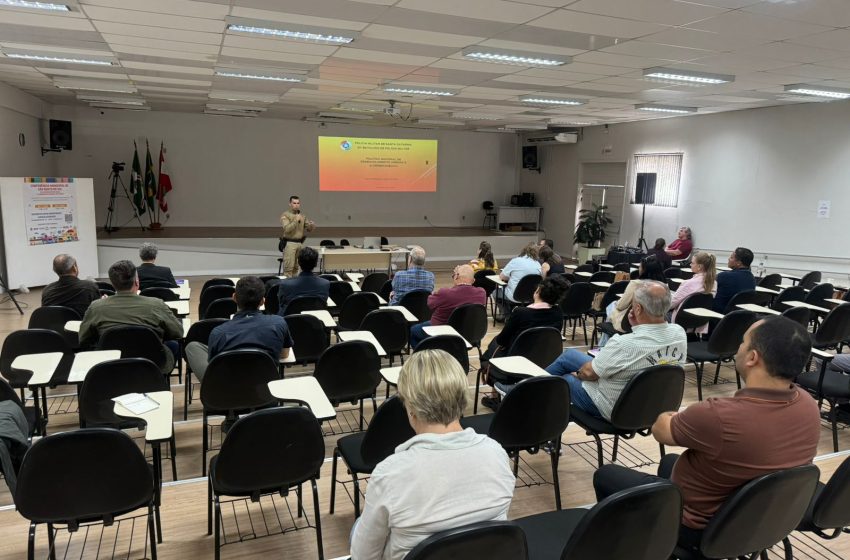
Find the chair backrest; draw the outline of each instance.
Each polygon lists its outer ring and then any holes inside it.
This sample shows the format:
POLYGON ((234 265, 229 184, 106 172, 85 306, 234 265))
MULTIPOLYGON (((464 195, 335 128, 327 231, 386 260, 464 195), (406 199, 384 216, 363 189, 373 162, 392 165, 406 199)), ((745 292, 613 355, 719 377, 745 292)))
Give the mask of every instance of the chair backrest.
POLYGON ((165 287, 149 287, 140 291, 140 295, 148 297, 152 297, 160 299, 164 301, 176 301, 180 298, 176 293, 169 288, 165 287))
POLYGON ((701 327, 709 322, 707 318, 702 317, 682 312, 687 309, 696 308, 712 309, 714 297, 712 293, 696 293, 688 296, 683 300, 679 308, 674 322, 687 330, 695 329, 701 327))
POLYGON ((434 534, 422 541, 405 556, 405 560, 452 560, 485 558, 489 560, 528 560, 528 550, 526 536, 520 527, 508 521, 487 521, 454 528, 434 534))
POLYGON ((790 307, 781 313, 784 316, 801 324, 804 328, 808 328, 811 315, 810 309, 803 307, 790 307))
POLYGON ((318 477, 324 458, 324 443, 320 426, 312 412, 306 407, 262 409, 240 418, 231 428, 222 444, 216 463, 214 474, 216 484, 226 488, 229 492, 259 495, 266 492, 285 491, 291 487, 307 480, 318 477))
POLYGON ((371 343, 362 341, 349 341, 336 344, 326 349, 319 359, 314 370, 314 375, 330 401, 335 403, 355 400, 373 395, 380 380, 380 360, 375 348, 371 343))
POLYGON ((485 277, 496 274, 495 271, 488 269, 484 269, 475 272, 473 286, 480 287, 484 289, 488 298, 489 298, 498 285, 491 280, 485 277))
POLYGON ((414 349, 414 353, 423 350, 442 350, 446 352, 456 359, 465 373, 469 368, 469 360, 466 346, 462 338, 451 334, 442 334, 423 339, 414 349))
POLYGON ((75 310, 62 306, 42 306, 34 310, 30 317, 28 324, 28 329, 45 329, 53 331, 57 333, 64 338, 69 348, 74 348, 78 346, 78 338, 77 333, 65 331, 64 325, 69 321, 82 319, 75 310))
POLYGON ((430 292, 423 290, 415 290, 405 294, 399 301, 398 304, 408 309, 420 322, 429 320, 431 316, 431 311, 427 304, 427 300, 430 292))
POLYGON ((409 423, 406 411, 401 399, 394 395, 383 402, 371 419, 361 445, 361 455, 364 461, 373 467, 394 453, 396 447, 416 435, 409 423))
POLYGON ((273 283, 279 283, 280 279, 277 275, 262 275, 258 277, 263 283, 264 285, 268 286, 270 282, 273 283))
POLYGON ((384 284, 389 280, 388 274, 384 272, 373 272, 364 277, 362 281, 361 288, 362 291, 367 292, 379 293, 384 284))
POLYGON ((275 400, 268 389, 268 382, 280 379, 278 364, 265 352, 258 349, 237 349, 217 354, 210 361, 201 384, 200 398, 206 411, 234 411, 255 409, 273 404, 275 400))
POLYGON ((782 303, 786 301, 804 301, 806 296, 806 291, 799 285, 797 286, 789 287, 782 290, 773 303, 772 308, 779 310, 783 310, 788 307, 782 303))
POLYGON ((328 282, 332 282, 341 281, 339 280, 338 279, 338 275, 330 273, 325 273, 327 274, 318 274, 318 278, 324 279, 330 281, 328 282))
MULTIPOLYGON (((283 314, 287 316, 295 314, 299 314, 304 311, 313 310, 322 310, 327 309, 327 300, 328 299, 316 296, 300 296, 302 297, 297 297, 288 302, 283 314)), ((337 303, 335 299, 333 303, 337 303)))
POLYGON ((624 490, 609 496, 598 503, 583 517, 573 531, 561 554, 562 560, 603 559, 654 560, 669 558, 676 545, 679 533, 682 507, 682 496, 677 486, 665 481, 652 483, 624 490))
POLYGON ((382 246, 387 245, 389 245, 389 241, 387 237, 381 236, 380 239, 380 243, 382 246))
POLYGON ((103 281, 95 281, 96 284, 99 290, 108 290, 114 293, 115 289, 113 285, 109 282, 103 281))
POLYGON ((590 278, 589 282, 603 282, 612 283, 615 278, 615 274, 613 271, 609 271, 604 271, 594 272, 590 278))
POLYGON ((469 303, 461 305, 453 310, 448 320, 448 325, 452 327, 471 344, 476 347, 479 347, 484 336, 486 335, 488 327, 487 320, 487 311, 485 305, 469 303))
POLYGON ((800 280, 798 286, 799 286, 805 289, 812 289, 817 283, 821 282, 822 277, 822 273, 819 271, 812 271, 803 275, 800 280))
POLYGON ((769 548, 787 536, 799 524, 812 498, 819 476, 819 469, 811 464, 767 474, 746 484, 727 500, 710 520, 703 533, 700 548, 703 555, 712 558, 732 558, 769 548))
POLYGON ((276 315, 280 312, 279 304, 280 306, 279 296, 280 282, 273 282, 271 281, 266 284, 264 311, 265 314, 276 315))
POLYGON ((156 364, 144 358, 124 358, 97 364, 90 369, 79 391, 79 408, 80 426, 85 427, 103 426, 119 428, 123 420, 113 412, 115 403, 110 399, 129 393, 143 393, 169 390, 168 384, 156 364))
POLYGON ((625 272, 630 273, 631 269, 631 267, 629 263, 619 263, 614 265, 612 270, 618 272, 625 272))
POLYGON ((630 379, 615 403, 611 415, 611 424, 622 430, 636 431, 650 428, 661 413, 678 410, 683 397, 685 377, 683 368, 676 365, 656 365, 643 370, 630 379))
POLYGON ((489 201, 486 201, 482 202, 482 209, 485 210, 491 210, 495 207, 493 202, 488 200, 489 201))
POLYGON ((513 300, 521 304, 529 304, 533 302, 533 294, 542 281, 542 276, 538 274, 529 274, 522 277, 517 284, 513 293, 513 300))
POLYGON ((356 292, 347 297, 341 306, 338 321, 339 326, 344 329, 354 330, 358 329, 366 316, 372 311, 377 310, 380 306, 378 298, 376 294, 369 292, 356 292))
POLYGON ((680 267, 670 267, 663 270, 664 277, 669 279, 672 278, 682 278, 682 272, 680 267))
POLYGON ((581 264, 576 267, 576 268, 573 272, 573 273, 578 272, 588 272, 592 273, 594 272, 594 268, 592 264, 581 264))
POLYGON ((331 247, 336 245, 334 241, 329 239, 325 239, 320 241, 320 246, 324 247, 325 246, 331 246, 331 247))
POLYGON ((829 283, 822 283, 811 288, 804 301, 807 303, 828 308, 828 304, 824 300, 833 297, 834 289, 833 285, 829 283))
POLYGON ((812 344, 818 348, 823 348, 832 347, 837 345, 850 337, 850 303, 843 303, 835 307, 828 313, 817 330, 814 334, 812 344))
POLYGON ((329 287, 329 296, 340 309, 348 297, 350 297, 354 292, 353 287, 347 282, 332 280, 331 279, 329 287))
POLYGON ((23 403, 18 395, 8 382, 4 379, 0 377, 0 402, 9 400, 16 403, 21 409, 25 408, 23 403))
POLYGON ((208 343, 210 335, 213 329, 227 322, 227 319, 206 319, 192 323, 187 333, 185 334, 183 347, 192 342, 199 342, 206 345, 208 343))
POLYGON ((590 310, 592 308, 594 293, 592 285, 586 282, 574 282, 568 289, 560 305, 565 317, 579 317, 590 310))
POLYGON ((779 285, 782 283, 782 276, 776 272, 772 274, 768 274, 761 278, 758 282, 758 286, 763 287, 770 289, 778 290, 779 285))
POLYGON ((602 311, 606 311, 607 306, 614 302, 618 299, 617 296, 624 293, 629 281, 620 281, 618 282, 613 282, 607 289, 600 304, 600 308, 602 311))
POLYGON ((231 298, 222 298, 214 300, 210 303, 206 310, 205 319, 228 319, 237 312, 237 303, 231 298))
POLYGON ((524 449, 538 446, 543 443, 559 439, 568 425, 570 414, 570 395, 569 386, 565 380, 558 376, 541 376, 526 379, 515 385, 513 389, 507 393, 492 420, 488 435, 508 450, 524 449))
POLYGON ((846 458, 834 472, 824 487, 818 495, 811 509, 811 522, 821 530, 842 528, 850 526, 850 458, 846 458))
POLYGON ((711 352, 718 355, 722 358, 728 358, 734 356, 741 342, 746 331, 752 324, 758 320, 757 315, 753 312, 741 309, 738 309, 726 314, 718 323, 715 327, 708 341, 707 349, 711 352))
POLYGON ((28 520, 38 523, 68 524, 74 528, 80 521, 102 519, 111 523, 114 516, 152 503, 154 488, 152 471, 142 452, 129 436, 121 431, 105 428, 91 428, 48 435, 34 443, 25 456, 19 473, 14 502, 19 513, 28 520))
POLYGON ((517 336, 508 351, 507 356, 523 356, 542 368, 546 368, 558 358, 562 352, 563 346, 561 334, 557 329, 550 327, 533 327, 522 332, 517 336))
POLYGON ((388 301, 390 300, 390 295, 392 291, 392 280, 387 280, 382 286, 379 291, 378 295, 385 300, 388 301))
POLYGON ((235 286, 234 282, 228 278, 212 278, 212 279, 205 281, 202 287, 201 292, 202 293, 210 286, 218 285, 235 286))
POLYGON ((372 310, 362 319, 358 330, 365 330, 372 333, 387 353, 398 353, 407 346, 409 338, 409 326, 404 316, 399 310, 385 308, 372 310))
POLYGON ((725 314, 738 309, 737 305, 744 304, 759 304, 762 300, 759 293, 755 290, 745 290, 734 295, 729 301, 725 309, 725 314))
POLYGON ((10 332, 5 338, 0 355, 0 374, 14 386, 20 386, 26 383, 30 375, 23 376, 18 372, 12 369, 11 364, 19 355, 42 353, 61 352, 70 358, 71 352, 64 338, 56 332, 46 329, 28 329, 10 332))
POLYGON ((202 291, 200 296, 198 312, 201 319, 206 318, 206 311, 208 307, 213 301, 224 298, 232 298, 235 292, 235 289, 233 285, 228 285, 220 284, 218 285, 213 285, 206 288, 202 291))
POLYGON ((330 344, 329 337, 321 320, 314 316, 300 313, 284 317, 293 340, 293 350, 298 363, 315 363, 330 344))
POLYGON ((121 358, 146 358, 161 367, 166 363, 166 351, 157 333, 148 327, 140 325, 124 325, 111 328, 101 333, 98 345, 99 349, 106 350, 121 350, 121 358))
POLYGON ((345 239, 341 239, 340 242, 340 246, 350 246, 350 244, 349 240, 345 239))

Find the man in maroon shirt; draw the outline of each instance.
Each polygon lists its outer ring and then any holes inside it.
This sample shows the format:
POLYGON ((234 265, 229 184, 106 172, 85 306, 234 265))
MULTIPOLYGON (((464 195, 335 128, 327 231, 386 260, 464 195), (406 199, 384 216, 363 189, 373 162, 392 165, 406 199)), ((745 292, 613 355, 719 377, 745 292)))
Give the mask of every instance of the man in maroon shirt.
MULTIPOLYGON (((765 474, 810 463, 816 454, 820 430, 819 406, 810 395, 793 383, 793 379, 802 372, 811 350, 809 335, 801 325, 784 317, 774 317, 755 322, 746 333, 735 357, 736 368, 747 385, 732 397, 714 398, 692 405, 680 412, 667 412, 660 415, 651 430, 658 443, 687 448, 681 456, 667 455, 662 459, 657 475, 673 482, 681 489, 684 505, 679 541, 681 546, 698 547, 703 529, 729 496, 747 482, 765 474)), ((599 500, 623 489, 657 481, 657 477, 615 465, 605 465, 594 474, 594 486, 599 500)))
POLYGON ((486 305, 486 291, 482 288, 473 286, 474 280, 474 271, 470 265, 465 264, 455 267, 453 274, 453 287, 439 289, 429 296, 427 304, 432 313, 430 320, 411 326, 410 344, 413 349, 428 336, 424 331, 424 327, 447 324, 452 312, 462 305, 472 303, 486 305))

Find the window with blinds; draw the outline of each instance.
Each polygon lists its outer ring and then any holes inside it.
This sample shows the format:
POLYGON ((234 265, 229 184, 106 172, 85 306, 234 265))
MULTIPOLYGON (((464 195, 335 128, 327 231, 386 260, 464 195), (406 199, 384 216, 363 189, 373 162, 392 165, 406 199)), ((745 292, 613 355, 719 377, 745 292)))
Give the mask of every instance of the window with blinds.
POLYGON ((630 176, 630 203, 635 205, 637 173, 656 173, 655 198, 654 206, 669 207, 677 207, 683 157, 683 153, 673 153, 669 154, 635 154, 630 176))

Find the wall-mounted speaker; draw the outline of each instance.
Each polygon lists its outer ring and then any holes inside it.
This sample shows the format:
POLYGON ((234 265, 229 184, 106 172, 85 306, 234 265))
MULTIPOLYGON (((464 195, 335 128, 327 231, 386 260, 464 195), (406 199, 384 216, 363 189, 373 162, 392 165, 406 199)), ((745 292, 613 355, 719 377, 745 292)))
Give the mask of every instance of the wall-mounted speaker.
POLYGON ((523 169, 539 170, 538 150, 537 146, 522 146, 522 153, 523 169))
POLYGON ((655 192, 657 177, 657 173, 637 173, 635 195, 635 204, 655 204, 655 192))
POLYGON ((54 120, 52 118, 49 122, 50 150, 72 150, 72 125, 71 121, 54 120))

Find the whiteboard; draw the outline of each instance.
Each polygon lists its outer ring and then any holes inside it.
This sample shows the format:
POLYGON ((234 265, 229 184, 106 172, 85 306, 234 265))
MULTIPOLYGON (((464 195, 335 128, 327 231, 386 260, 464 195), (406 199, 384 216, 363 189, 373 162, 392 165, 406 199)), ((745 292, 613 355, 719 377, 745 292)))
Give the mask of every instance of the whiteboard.
POLYGON ((0 177, 0 209, 2 213, 6 271, 6 279, 10 288, 42 286, 58 279, 52 269, 52 260, 57 254, 68 253, 77 260, 81 278, 98 276, 98 267, 93 185, 92 178, 0 177), (34 183, 54 183, 69 182, 75 203, 74 216, 77 240, 37 245, 31 245, 28 233, 28 194, 34 183))

